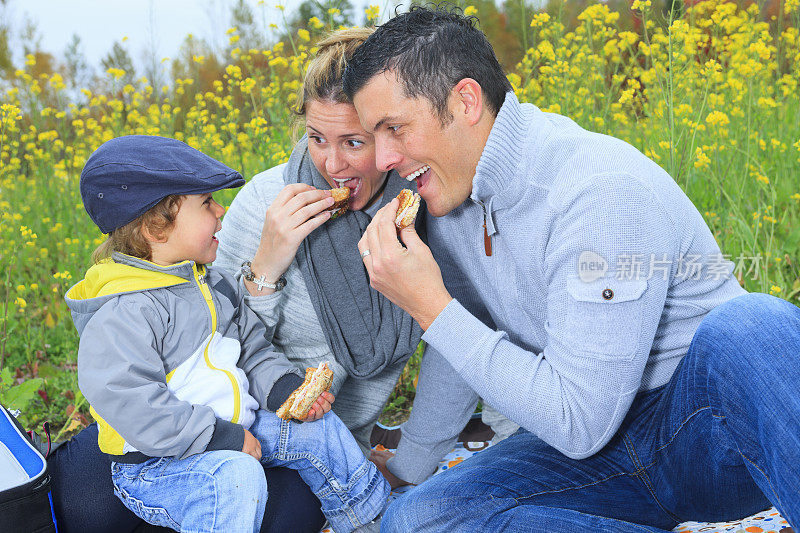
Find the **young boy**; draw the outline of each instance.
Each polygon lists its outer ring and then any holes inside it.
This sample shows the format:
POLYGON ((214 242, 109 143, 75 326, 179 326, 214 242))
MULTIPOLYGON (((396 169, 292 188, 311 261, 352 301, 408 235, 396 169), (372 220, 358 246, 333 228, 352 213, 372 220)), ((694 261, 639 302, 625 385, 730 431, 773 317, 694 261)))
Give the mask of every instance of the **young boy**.
POLYGON ((65 297, 80 337, 78 357, 78 383, 99 426, 99 448, 112 456, 112 477, 116 493, 126 506, 147 522, 180 530, 232 532, 259 531, 268 495, 262 464, 295 468, 322 502, 322 509, 336 533, 350 531, 376 517, 385 505, 389 486, 373 464, 366 460, 349 431, 330 409, 333 395, 321 394, 304 424, 281 420, 273 413, 304 380, 294 366, 265 339, 265 327, 244 303, 242 290, 233 278, 206 266, 215 259, 218 244, 215 236, 225 209, 212 199, 213 191, 244 185, 240 174, 178 140, 149 136, 127 136, 106 142, 90 156, 81 174, 80 190, 87 213, 109 239, 95 252, 95 263, 65 297))

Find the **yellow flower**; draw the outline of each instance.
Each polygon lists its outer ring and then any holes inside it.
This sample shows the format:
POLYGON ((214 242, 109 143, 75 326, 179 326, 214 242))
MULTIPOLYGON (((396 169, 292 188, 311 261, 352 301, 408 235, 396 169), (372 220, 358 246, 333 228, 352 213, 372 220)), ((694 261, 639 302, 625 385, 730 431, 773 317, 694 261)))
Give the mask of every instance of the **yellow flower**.
POLYGON ((299 28, 301 29, 298 29, 298 35, 302 41, 310 41, 310 35, 309 31, 303 28, 299 28))
POLYGON ((125 74, 125 70, 113 67, 106 70, 107 74, 111 75, 114 79, 118 79, 122 78, 125 74))
POLYGON ((553 46, 550 42, 545 40, 539 43, 537 49, 541 55, 543 57, 551 61, 555 61, 555 52, 553 46))
POLYGON ((772 285, 770 289, 770 294, 776 295, 782 292, 782 291, 781 287, 774 285, 772 285))
POLYGON ((371 5, 365 9, 365 13, 367 21, 371 21, 375 20, 379 17, 380 11, 379 6, 375 5, 371 5))
POLYGON ((477 8, 472 5, 468 5, 464 10, 464 15, 467 16, 473 16, 477 14, 477 8))
POLYGON ((26 300, 21 297, 17 297, 14 302, 14 303, 18 308, 22 309, 26 308, 27 304, 26 300))
POLYGON ((543 26, 550 21, 550 15, 545 12, 543 13, 539 13, 534 16, 531 22, 530 27, 534 27, 534 28, 543 26))
POLYGON ((721 111, 715 110, 710 113, 706 118, 706 122, 712 126, 722 126, 729 125, 730 121, 728 117, 725 113, 721 111))
POLYGON ((710 159, 703 151, 700 147, 697 147, 695 152, 696 160, 694 163, 694 167, 700 169, 707 168, 710 164, 710 159))

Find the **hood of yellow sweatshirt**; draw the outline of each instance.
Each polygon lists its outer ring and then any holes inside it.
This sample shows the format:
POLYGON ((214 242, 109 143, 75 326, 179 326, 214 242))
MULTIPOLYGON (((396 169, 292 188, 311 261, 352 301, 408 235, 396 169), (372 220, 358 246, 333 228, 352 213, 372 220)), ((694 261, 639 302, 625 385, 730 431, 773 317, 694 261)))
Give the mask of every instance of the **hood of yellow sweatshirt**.
POLYGON ((108 260, 92 266, 86 273, 85 278, 70 288, 65 295, 65 300, 72 313, 74 322, 79 334, 92 315, 109 300, 121 294, 162 288, 190 282, 193 275, 192 262, 188 261, 165 267, 146 261, 114 253, 114 260, 108 260))

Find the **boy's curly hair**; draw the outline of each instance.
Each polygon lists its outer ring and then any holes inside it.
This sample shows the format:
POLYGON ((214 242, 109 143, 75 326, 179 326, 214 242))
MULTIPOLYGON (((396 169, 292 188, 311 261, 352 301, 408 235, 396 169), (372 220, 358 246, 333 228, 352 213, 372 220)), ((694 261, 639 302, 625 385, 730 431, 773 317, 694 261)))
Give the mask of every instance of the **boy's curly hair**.
POLYGON ((177 214, 183 199, 183 195, 170 195, 164 198, 142 215, 125 225, 109 233, 105 241, 96 248, 92 255, 92 259, 95 264, 107 259, 115 251, 128 255, 150 261, 152 257, 152 249, 141 229, 146 228, 150 234, 156 237, 160 237, 174 226, 177 214))

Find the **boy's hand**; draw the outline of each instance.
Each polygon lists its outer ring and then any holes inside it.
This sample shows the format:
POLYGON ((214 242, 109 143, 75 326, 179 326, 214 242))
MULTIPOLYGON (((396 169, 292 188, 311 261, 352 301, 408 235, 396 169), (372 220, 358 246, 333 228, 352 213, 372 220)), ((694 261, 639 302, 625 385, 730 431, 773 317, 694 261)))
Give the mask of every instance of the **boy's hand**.
POLYGON ((246 453, 252 456, 258 460, 260 460, 262 456, 261 446, 259 441, 245 428, 245 435, 243 447, 242 452, 246 453))
POLYGON ((324 414, 330 411, 332 404, 335 400, 334 395, 329 392, 322 392, 312 406, 308 415, 304 422, 310 422, 321 419, 324 414))

